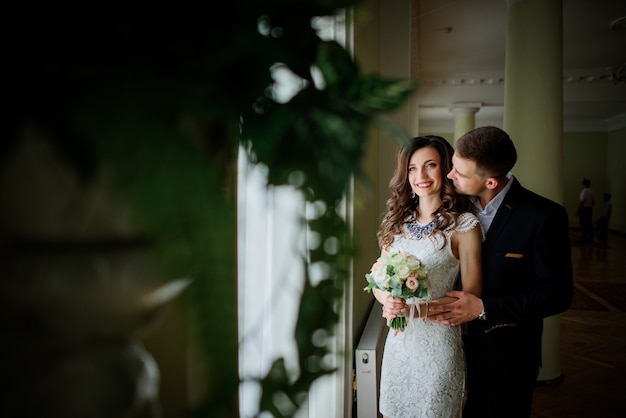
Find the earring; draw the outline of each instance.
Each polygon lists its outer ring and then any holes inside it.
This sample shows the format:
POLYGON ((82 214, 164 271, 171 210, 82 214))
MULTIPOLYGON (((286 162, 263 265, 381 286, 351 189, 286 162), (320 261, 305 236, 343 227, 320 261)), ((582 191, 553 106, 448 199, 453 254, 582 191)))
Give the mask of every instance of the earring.
POLYGON ((416 195, 414 191, 412 189, 411 194, 411 198, 414 199, 415 199, 416 195))

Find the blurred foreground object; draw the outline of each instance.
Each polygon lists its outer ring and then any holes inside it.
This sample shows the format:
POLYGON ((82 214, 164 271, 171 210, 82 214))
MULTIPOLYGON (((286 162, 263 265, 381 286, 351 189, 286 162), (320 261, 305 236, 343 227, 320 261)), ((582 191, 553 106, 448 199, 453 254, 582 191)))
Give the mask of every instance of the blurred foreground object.
POLYGON ((162 284, 156 268, 152 243, 144 239, 131 238, 138 232, 130 226, 127 208, 110 196, 98 181, 82 182, 45 141, 25 134, 0 171, 1 226, 0 291, 0 321, 3 331, 3 343, 0 347, 0 378, 3 390, 0 394, 0 415, 8 417, 57 417, 61 418, 102 417, 159 417, 159 368, 138 338, 136 332, 154 323, 166 304, 190 283, 184 279, 162 284))
POLYGON ((5 8, 5 101, 9 104, 0 157, 0 251, 2 322, 10 342, 0 349, 3 386, 14 388, 2 394, 0 407, 13 408, 8 415, 20 417, 93 416, 111 418, 158 414, 153 397, 156 381, 151 359, 133 336, 147 325, 157 309, 145 299, 164 302, 186 283, 162 284, 170 277, 192 277, 185 295, 190 338, 173 341, 184 354, 191 344, 201 359, 191 365, 181 358, 176 383, 187 382, 187 369, 200 370, 199 396, 175 407, 200 417, 231 418, 238 414, 238 402, 237 255, 236 158, 242 148, 250 162, 267 168, 269 185, 289 185, 294 177, 305 200, 325 208, 315 220, 302 219, 313 232, 338 244, 327 251, 322 245, 303 254, 302 264, 323 263, 325 276, 314 284, 309 280, 299 297, 300 307, 294 338, 298 347, 300 363, 297 379, 284 374, 280 358, 260 381, 260 411, 279 417, 290 416, 302 405, 313 382, 334 369, 318 367, 321 359, 333 352, 309 343, 317 332, 333 336, 352 253, 348 226, 337 210, 359 168, 371 124, 384 125, 378 117, 403 105, 414 89, 413 83, 361 74, 350 53, 335 41, 321 39, 312 22, 355 4, 358 0, 257 0, 194 2, 150 6, 113 0, 104 7, 44 2, 12 3, 5 8), (289 100, 275 101, 278 71, 293 73, 297 87, 289 100), (101 394, 102 398, 86 401, 92 412, 63 409, 81 406, 73 389, 101 394), (290 399, 290 409, 278 409, 276 394, 290 399), (95 381, 119 389, 110 393, 92 385, 95 381))

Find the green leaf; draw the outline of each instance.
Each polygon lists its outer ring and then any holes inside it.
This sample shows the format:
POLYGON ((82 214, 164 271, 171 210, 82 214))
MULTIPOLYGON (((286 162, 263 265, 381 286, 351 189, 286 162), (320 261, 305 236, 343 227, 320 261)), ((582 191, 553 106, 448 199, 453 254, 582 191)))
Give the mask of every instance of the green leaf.
POLYGON ((396 109, 405 103, 417 87, 415 83, 411 81, 401 80, 391 80, 381 79, 373 74, 360 80, 351 86, 351 93, 357 98, 350 105, 357 111, 364 114, 372 114, 391 111, 396 109))
POLYGON ((322 75, 328 89, 337 89, 349 86, 358 76, 358 69, 348 52, 335 41, 326 41, 320 43, 317 58, 315 62, 322 75))

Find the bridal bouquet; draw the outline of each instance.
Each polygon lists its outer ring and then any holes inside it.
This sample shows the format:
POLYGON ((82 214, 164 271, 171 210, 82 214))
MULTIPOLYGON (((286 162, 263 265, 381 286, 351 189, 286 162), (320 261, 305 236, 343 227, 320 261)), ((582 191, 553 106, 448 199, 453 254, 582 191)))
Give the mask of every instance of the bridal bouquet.
MULTIPOLYGON (((407 299, 415 297, 420 298, 425 298, 428 294, 427 277, 427 270, 420 260, 411 254, 399 252, 392 252, 379 257, 372 267, 370 273, 365 275, 368 285, 363 289, 367 292, 371 292, 373 288, 385 291, 389 291, 393 297, 407 299)), ((396 316, 389 323, 390 328, 397 330, 402 330, 406 327, 407 321, 404 316, 396 316)))

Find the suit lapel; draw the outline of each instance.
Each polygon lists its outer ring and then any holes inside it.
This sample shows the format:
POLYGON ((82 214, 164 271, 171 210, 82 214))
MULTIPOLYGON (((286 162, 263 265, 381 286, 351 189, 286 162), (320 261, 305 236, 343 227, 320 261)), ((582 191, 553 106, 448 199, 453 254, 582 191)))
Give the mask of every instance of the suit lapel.
POLYGON ((497 239, 506 223, 510 215, 512 207, 506 200, 503 201, 494 218, 485 239, 484 246, 488 247, 492 245, 497 239))
POLYGON ((514 178, 510 189, 498 209, 487 234, 485 238, 484 247, 490 247, 495 242, 502 231, 508 220, 513 208, 515 207, 515 203, 516 197, 521 187, 518 181, 514 178))

